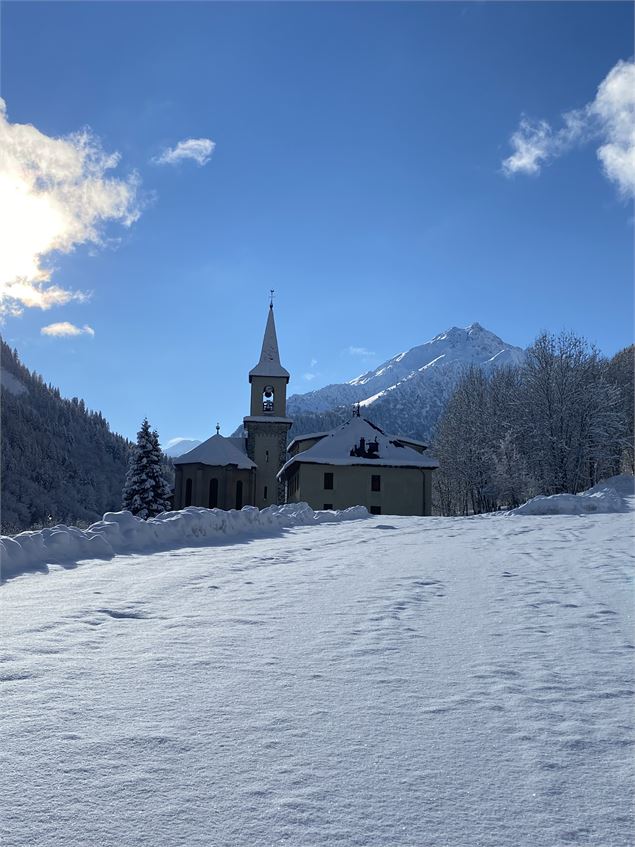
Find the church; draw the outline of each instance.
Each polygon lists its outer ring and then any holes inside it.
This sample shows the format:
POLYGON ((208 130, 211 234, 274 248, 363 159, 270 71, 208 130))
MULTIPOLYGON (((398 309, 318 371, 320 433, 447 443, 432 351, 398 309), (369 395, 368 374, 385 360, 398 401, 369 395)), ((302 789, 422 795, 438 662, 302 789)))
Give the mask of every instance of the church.
POLYGON ((389 435, 373 423, 361 416, 359 406, 349 421, 331 431, 298 436, 286 447, 292 420, 286 416, 286 393, 290 375, 280 361, 273 306, 271 301, 259 361, 249 372, 251 395, 250 414, 244 418, 243 434, 238 437, 224 437, 218 432, 192 450, 175 459, 174 509, 190 506, 239 510, 245 505, 254 505, 260 509, 289 502, 306 502, 315 510, 341 509, 362 504, 373 514, 430 515, 432 507, 432 473, 439 463, 425 455, 426 445, 413 439, 389 435))
POLYGON ((244 418, 244 434, 240 437, 224 437, 219 432, 192 450, 174 459, 175 477, 174 508, 179 509, 191 505, 225 509, 239 509, 246 505, 255 505, 260 509, 285 502, 285 486, 277 474, 286 462, 288 431, 293 421, 286 417, 286 391, 290 376, 280 361, 272 301, 269 308, 259 362, 248 372, 251 391, 250 415, 244 418))

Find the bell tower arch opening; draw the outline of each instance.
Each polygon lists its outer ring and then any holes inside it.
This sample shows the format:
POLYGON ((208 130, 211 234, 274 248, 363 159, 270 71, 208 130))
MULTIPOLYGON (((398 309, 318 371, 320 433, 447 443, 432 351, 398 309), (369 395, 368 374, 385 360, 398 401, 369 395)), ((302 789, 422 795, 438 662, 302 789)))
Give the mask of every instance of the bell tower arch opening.
POLYGON ((262 398, 262 409, 263 413, 271 413, 274 411, 275 403, 275 388, 271 385, 266 385, 264 388, 262 398))

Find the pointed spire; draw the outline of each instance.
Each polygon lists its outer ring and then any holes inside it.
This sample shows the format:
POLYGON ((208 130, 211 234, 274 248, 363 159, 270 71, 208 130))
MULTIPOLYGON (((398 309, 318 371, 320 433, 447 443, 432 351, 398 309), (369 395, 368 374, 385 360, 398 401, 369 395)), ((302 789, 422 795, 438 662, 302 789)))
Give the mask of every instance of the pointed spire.
POLYGON ((256 376, 283 377, 289 378, 289 373, 280 363, 278 344, 275 325, 273 306, 273 291, 270 303, 267 320, 259 363, 249 372, 249 377, 256 376))

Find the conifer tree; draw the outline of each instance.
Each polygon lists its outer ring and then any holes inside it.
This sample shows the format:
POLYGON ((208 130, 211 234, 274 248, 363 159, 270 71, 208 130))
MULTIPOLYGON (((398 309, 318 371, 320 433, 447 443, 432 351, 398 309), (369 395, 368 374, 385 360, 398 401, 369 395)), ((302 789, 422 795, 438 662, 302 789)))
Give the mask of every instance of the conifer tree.
POLYGON ((137 442, 131 454, 122 496, 123 507, 144 520, 170 509, 170 488, 162 473, 162 457, 157 430, 151 431, 149 421, 145 417, 137 436, 137 442))

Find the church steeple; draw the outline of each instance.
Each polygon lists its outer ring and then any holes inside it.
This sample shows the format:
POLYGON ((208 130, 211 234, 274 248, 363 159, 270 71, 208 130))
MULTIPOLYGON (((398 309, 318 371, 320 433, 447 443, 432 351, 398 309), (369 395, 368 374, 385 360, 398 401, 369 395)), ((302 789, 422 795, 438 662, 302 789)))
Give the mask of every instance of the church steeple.
POLYGON ((247 436, 247 452, 250 459, 257 465, 256 485, 254 504, 260 508, 273 504, 280 504, 284 502, 285 493, 284 484, 278 480, 277 473, 286 461, 287 434, 292 422, 286 415, 286 391, 290 376, 288 371, 281 365, 274 317, 273 300, 270 301, 259 363, 249 372, 251 391, 250 415, 243 419, 247 436))
POLYGON ((289 372, 281 365, 274 317, 273 302, 271 302, 269 308, 259 363, 249 371, 249 377, 251 383, 254 376, 285 378, 288 383, 289 379, 289 372))

